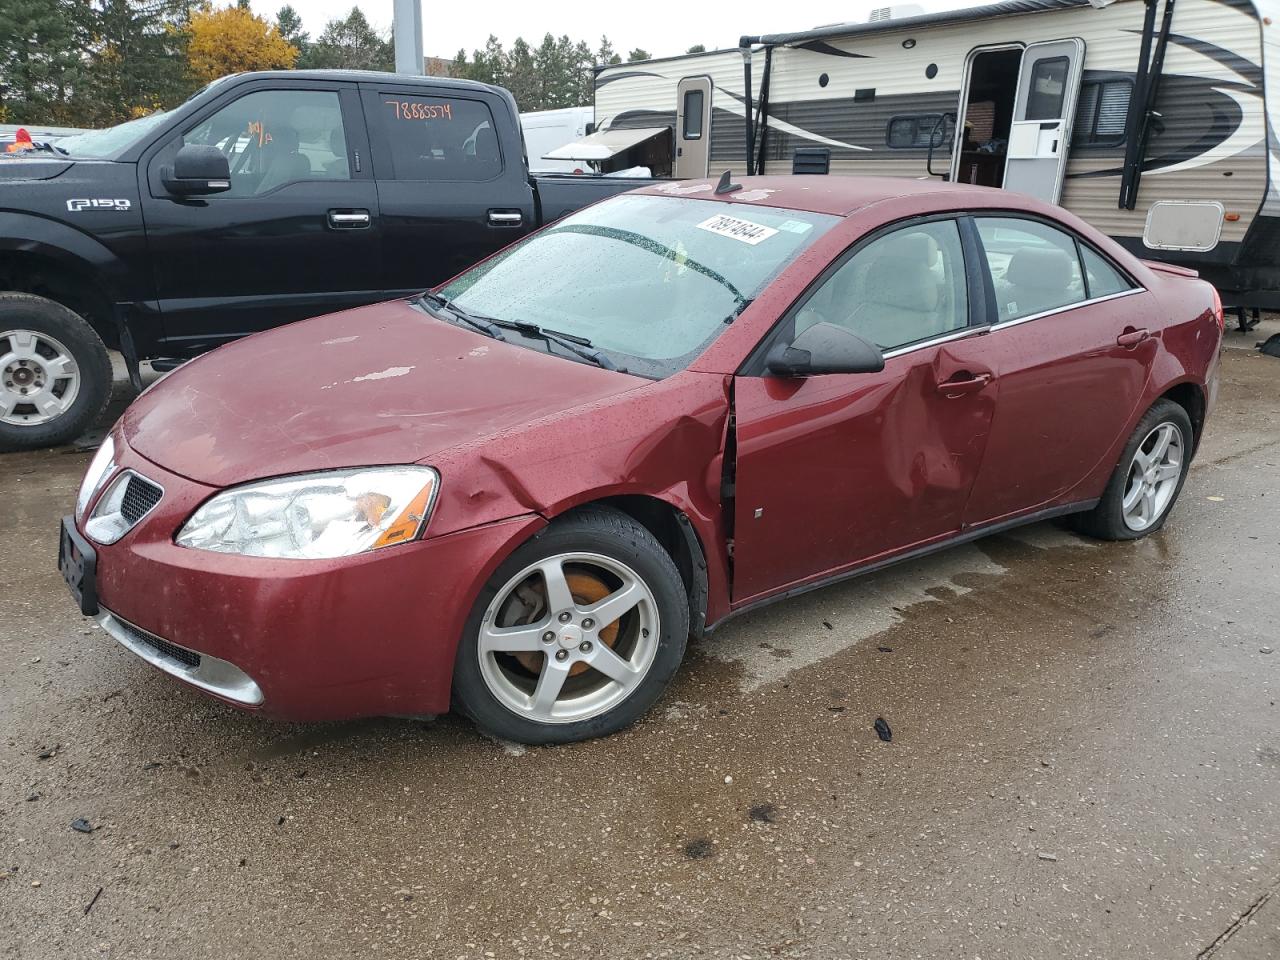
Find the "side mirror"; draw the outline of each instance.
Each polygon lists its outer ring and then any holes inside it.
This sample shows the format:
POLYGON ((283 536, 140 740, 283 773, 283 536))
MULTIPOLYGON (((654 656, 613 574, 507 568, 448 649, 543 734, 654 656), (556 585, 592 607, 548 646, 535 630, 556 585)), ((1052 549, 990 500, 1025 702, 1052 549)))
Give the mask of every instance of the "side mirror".
POLYGON ((201 144, 189 144, 182 147, 175 156, 172 166, 164 169, 161 176, 162 183, 169 193, 180 196, 194 196, 218 193, 231 189, 229 160, 216 146, 201 144))
POLYGON ((820 321, 805 330, 789 345, 778 343, 767 353, 766 362, 769 373, 783 377, 804 377, 812 375, 840 373, 870 373, 884 370, 884 357, 879 348, 863 338, 842 327, 820 321))

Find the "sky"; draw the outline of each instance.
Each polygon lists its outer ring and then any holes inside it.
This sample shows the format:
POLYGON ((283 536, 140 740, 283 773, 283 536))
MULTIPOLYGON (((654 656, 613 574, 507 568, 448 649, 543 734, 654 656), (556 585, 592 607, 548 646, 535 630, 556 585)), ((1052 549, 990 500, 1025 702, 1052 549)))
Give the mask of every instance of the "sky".
MULTIPOLYGON (((615 49, 623 54, 638 46, 654 56, 679 55, 698 42, 710 49, 736 46, 739 36, 802 30, 825 24, 866 20, 871 10, 888 3, 810 0, 795 8, 785 3, 745 0, 735 3, 705 2, 640 6, 633 2, 571 3, 548 4, 517 0, 482 0, 473 4, 443 4, 422 0, 425 55, 452 58, 461 47, 469 51, 482 47, 491 32, 507 46, 520 35, 535 45, 546 32, 588 42, 595 50, 602 34, 608 36, 615 49)), ((392 21, 392 0, 290 0, 314 39, 329 20, 346 14, 355 3, 377 29, 389 31, 392 21)), ((928 12, 974 5, 973 0, 910 0, 928 12)), ((251 0, 255 12, 272 18, 286 0, 251 0)))

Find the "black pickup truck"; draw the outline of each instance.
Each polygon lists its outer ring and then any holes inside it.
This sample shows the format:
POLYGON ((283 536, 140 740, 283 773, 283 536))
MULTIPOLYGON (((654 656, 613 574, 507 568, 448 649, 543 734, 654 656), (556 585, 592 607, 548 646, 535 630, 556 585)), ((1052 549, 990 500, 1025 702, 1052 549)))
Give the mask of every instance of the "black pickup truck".
POLYGON ((120 349, 138 388, 138 361, 186 359, 237 337, 310 316, 411 293, 438 283, 524 234, 595 200, 642 185, 636 179, 529 174, 517 108, 507 90, 466 81, 355 71, 294 71, 241 74, 214 81, 178 108, 0 158, 0 449, 31 448, 70 440, 97 418, 109 397, 112 375, 106 347, 120 349))

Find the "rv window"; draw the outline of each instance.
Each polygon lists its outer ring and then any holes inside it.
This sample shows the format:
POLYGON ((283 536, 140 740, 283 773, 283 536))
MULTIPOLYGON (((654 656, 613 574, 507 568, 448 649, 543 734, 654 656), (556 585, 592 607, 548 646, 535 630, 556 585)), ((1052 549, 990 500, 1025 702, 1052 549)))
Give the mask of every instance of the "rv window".
POLYGON ((954 130, 954 121, 950 115, 935 114, 902 115, 893 117, 888 121, 886 132, 886 145, 892 149, 927 149, 932 141, 935 150, 949 152, 954 130))
POLYGON ((379 119, 389 144, 395 179, 411 181, 487 181, 502 172, 502 159, 497 136, 489 108, 481 101, 454 97, 438 98, 385 92, 380 95, 381 107, 379 119))
POLYGON ((1025 114, 1025 120, 1048 120, 1061 118, 1063 114, 1063 102, 1070 62, 1067 57, 1054 57, 1035 61, 1033 66, 1029 84, 1025 114))
POLYGON ((1073 135, 1073 145, 1115 146, 1124 142, 1128 110, 1134 84, 1129 78, 1103 81, 1087 81, 1082 85, 1073 135))
POLYGON ((685 92, 683 109, 684 113, 682 135, 683 139, 692 140, 701 139, 702 133, 704 106, 704 91, 697 89, 692 89, 685 92))

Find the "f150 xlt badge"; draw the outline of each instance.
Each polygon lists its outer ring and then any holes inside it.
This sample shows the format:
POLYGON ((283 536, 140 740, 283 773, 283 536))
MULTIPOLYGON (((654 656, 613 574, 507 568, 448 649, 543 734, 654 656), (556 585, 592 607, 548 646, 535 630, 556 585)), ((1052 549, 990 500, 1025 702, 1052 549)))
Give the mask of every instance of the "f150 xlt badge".
POLYGON ((73 198, 66 201, 67 210, 71 212, 78 212, 88 209, 104 209, 122 211, 130 210, 131 204, 130 199, 101 199, 73 198))

